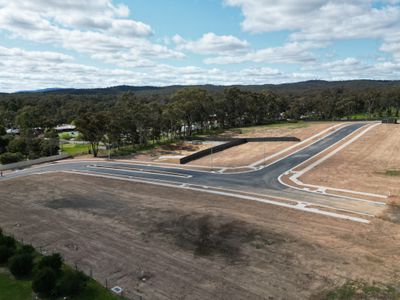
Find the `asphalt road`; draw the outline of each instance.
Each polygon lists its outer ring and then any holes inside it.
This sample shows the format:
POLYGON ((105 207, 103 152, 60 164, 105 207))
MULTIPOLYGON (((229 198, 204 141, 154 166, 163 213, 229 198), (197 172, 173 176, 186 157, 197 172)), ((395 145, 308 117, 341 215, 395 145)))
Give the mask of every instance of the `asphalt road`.
MULTIPOLYGON (((108 175, 116 177, 132 178, 150 181, 159 181, 177 184, 183 184, 225 189, 256 193, 275 196, 283 196, 314 203, 328 205, 333 207, 350 208, 357 211, 357 201, 345 203, 343 198, 325 195, 317 195, 293 189, 281 184, 278 179, 282 174, 331 146, 365 125, 360 123, 347 125, 324 138, 287 157, 267 166, 251 172, 232 174, 225 174, 150 165, 140 164, 132 164, 108 161, 100 162, 86 161, 59 163, 36 167, 9 173, 4 178, 0 178, 0 180, 15 178, 39 173, 63 171, 74 171, 102 175, 108 175)), ((360 212, 371 213, 376 205, 371 202, 371 209, 359 208, 360 212)))

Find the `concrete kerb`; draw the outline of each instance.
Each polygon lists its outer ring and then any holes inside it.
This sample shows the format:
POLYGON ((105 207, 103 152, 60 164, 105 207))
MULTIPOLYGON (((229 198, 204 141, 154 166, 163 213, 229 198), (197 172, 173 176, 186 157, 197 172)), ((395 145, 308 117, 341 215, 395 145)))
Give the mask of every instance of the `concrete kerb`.
MULTIPOLYGON (((208 193, 236 198, 253 201, 259 202, 263 203, 297 210, 305 212, 309 212, 326 216, 333 217, 339 219, 348 220, 360 223, 368 224, 370 221, 366 219, 355 217, 350 216, 332 212, 320 210, 316 208, 309 208, 306 206, 320 206, 315 204, 302 201, 296 201, 297 205, 293 205, 272 200, 263 199, 252 196, 248 196, 239 194, 234 190, 230 191, 218 191, 211 187, 204 188, 198 187, 193 187, 192 185, 188 184, 173 183, 171 182, 160 180, 156 180, 149 181, 142 178, 137 178, 130 176, 127 178, 109 175, 96 174, 84 172, 68 171, 63 171, 63 173, 70 173, 83 175, 88 176, 104 178, 127 181, 131 181, 135 182, 144 183, 169 187, 188 189, 190 190, 208 193)), ((328 207, 331 209, 335 209, 336 208, 328 207)), ((356 212, 350 212, 353 213, 358 213, 356 212)))
MULTIPOLYGON (((263 159, 249 165, 251 167, 255 167, 260 165, 271 159, 272 159, 293 149, 300 146, 305 144, 320 136, 321 136, 335 128, 337 128, 334 132, 341 129, 336 127, 346 126, 346 124, 342 123, 330 127, 320 132, 315 135, 310 137, 305 140, 300 142, 300 143, 293 145, 278 152, 263 159)), ((323 137, 315 141, 316 142, 322 139, 323 137)), ((303 149, 305 148, 301 148, 299 151, 303 149)), ((296 152, 292 152, 294 153, 298 152, 297 150, 296 152)))
MULTIPOLYGON (((133 164, 141 166, 169 167, 182 170, 190 170, 198 172, 209 173, 214 173, 231 174, 228 172, 232 169, 234 174, 238 174, 249 173, 256 171, 262 168, 267 167, 289 156, 298 152, 332 134, 341 129, 342 128, 336 128, 341 126, 345 127, 349 124, 341 123, 328 128, 321 132, 294 146, 298 146, 316 138, 335 128, 335 130, 328 134, 323 136, 312 143, 308 144, 303 147, 296 150, 279 159, 272 162, 267 165, 259 167, 253 166, 254 165, 227 168, 229 167, 215 167, 213 171, 208 171, 209 167, 210 166, 190 165, 193 168, 187 167, 183 167, 179 164, 167 163, 150 162, 135 160, 109 160, 105 158, 78 159, 74 159, 69 161, 55 162, 62 165, 71 164, 78 162, 109 162, 122 163, 133 164), (235 172, 236 169, 250 168, 250 170, 235 172), (200 170, 205 169, 207 170, 200 170)), ((45 164, 40 166, 34 166, 30 169, 40 168, 45 166, 49 164, 45 164)), ((286 152, 292 149, 291 147, 284 149, 280 152, 286 152)))
MULTIPOLYGON (((387 204, 383 202, 374 201, 363 199, 347 196, 328 193, 327 194, 326 190, 335 190, 335 188, 326 187, 324 186, 310 185, 302 183, 298 178, 305 173, 343 149, 355 141, 367 132, 381 123, 376 123, 372 125, 367 124, 367 129, 363 126, 352 133, 353 137, 348 141, 344 144, 338 148, 338 150, 325 156, 303 170, 294 172, 293 170, 301 166, 302 165, 307 164, 310 160, 315 159, 315 156, 310 158, 282 174, 278 177, 278 181, 282 184, 290 188, 298 190, 317 194, 321 194, 320 190, 324 190, 323 194, 336 197, 357 201, 365 202, 383 206, 387 204), (293 174, 293 175, 288 178, 296 184, 300 186, 304 186, 304 188, 300 188, 296 186, 285 183, 282 179, 283 176, 293 174), (313 191, 309 189, 310 187, 319 189, 317 191, 313 191), (364 130, 361 133, 355 134, 359 131, 364 130)), ((325 149, 317 155, 320 155, 328 151, 342 142, 344 140, 341 140, 336 143, 325 149)), ((354 194, 358 194, 366 196, 370 196, 373 194, 347 190, 354 194)), ((387 198, 386 196, 382 195, 376 195, 380 198, 387 198)), ((343 192, 344 190, 340 190, 343 192)))

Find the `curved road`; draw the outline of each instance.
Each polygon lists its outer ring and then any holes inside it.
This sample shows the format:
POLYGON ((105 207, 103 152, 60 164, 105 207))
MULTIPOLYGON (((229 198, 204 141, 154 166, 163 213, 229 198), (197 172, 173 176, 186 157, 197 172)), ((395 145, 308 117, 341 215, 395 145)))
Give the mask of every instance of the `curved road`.
POLYGON ((348 125, 335 131, 331 134, 299 151, 292 154, 267 166, 251 172, 232 174, 224 174, 168 167, 149 165, 105 161, 100 162, 86 161, 54 163, 13 172, 0 179, 5 180, 41 173, 50 172, 70 171, 102 176, 108 176, 156 182, 168 183, 182 186, 199 186, 209 189, 221 189, 246 193, 256 193, 260 195, 275 197, 284 197, 309 204, 329 207, 351 211, 356 213, 374 215, 380 210, 383 204, 376 202, 342 198, 333 196, 313 194, 293 189, 281 184, 278 180, 279 176, 348 136, 365 125, 360 123, 348 125))

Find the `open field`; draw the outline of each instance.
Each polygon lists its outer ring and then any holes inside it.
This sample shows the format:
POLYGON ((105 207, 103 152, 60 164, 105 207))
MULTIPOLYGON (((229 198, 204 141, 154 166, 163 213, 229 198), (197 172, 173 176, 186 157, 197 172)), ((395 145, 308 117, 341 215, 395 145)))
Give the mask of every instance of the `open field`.
MULTIPOLYGON (((374 281, 392 285, 397 285, 400 273, 400 242, 399 225, 376 218, 368 225, 335 219, 263 204, 185 190, 99 178, 62 174, 49 174, 0 182, 0 224, 6 231, 45 250, 61 252, 70 264, 76 264, 87 273, 91 269, 95 278, 102 282, 107 278, 109 286, 121 285, 131 299, 140 294, 146 299, 269 299, 321 299, 324 291, 337 288, 350 280, 370 282, 374 281)), ((398 210, 391 210, 391 214, 398 214, 398 210)))
POLYGON ((400 199, 400 125, 388 124, 381 124, 368 132, 356 141, 307 173, 300 177, 301 181, 308 184, 320 185, 324 186, 380 194, 389 196, 400 199))
MULTIPOLYGON (((235 167, 246 166, 262 159, 269 156, 286 148, 296 144, 296 142, 269 142, 265 143, 261 142, 253 142, 234 147, 212 155, 212 161, 214 166, 219 167, 235 167)), ((274 124, 262 126, 243 128, 241 128, 242 134, 233 134, 237 137, 274 137, 293 136, 299 138, 300 140, 304 140, 322 131, 339 123, 333 122, 300 122, 298 123, 294 123, 274 124)), ((195 165, 210 166, 210 157, 205 157, 188 163, 191 165, 195 165)))

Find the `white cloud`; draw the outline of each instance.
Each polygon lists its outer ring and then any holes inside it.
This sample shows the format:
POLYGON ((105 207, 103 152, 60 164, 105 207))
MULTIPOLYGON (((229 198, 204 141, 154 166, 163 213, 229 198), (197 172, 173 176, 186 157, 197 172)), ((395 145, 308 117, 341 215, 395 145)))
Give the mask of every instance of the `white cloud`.
POLYGON ((311 72, 320 72, 322 77, 332 80, 345 80, 357 78, 358 79, 397 79, 400 74, 400 63, 389 62, 367 63, 361 61, 353 57, 349 57, 347 58, 328 62, 320 64, 309 65, 303 68, 303 71, 311 72))
POLYGON ((373 36, 382 34, 381 30, 392 26, 399 22, 399 8, 389 5, 385 5, 380 8, 374 8, 371 0, 354 0, 350 1, 336 0, 308 0, 304 1, 282 0, 223 0, 228 5, 241 7, 245 19, 242 24, 243 30, 253 32, 269 32, 283 30, 291 30, 300 33, 294 37, 303 37, 311 34, 320 39, 344 38, 354 35, 373 36))
MULTIPOLYGON (((276 83, 313 79, 349 79, 353 78, 398 79, 400 74, 400 15, 399 0, 355 0, 351 1, 337 0, 307 0, 303 1, 287 0, 222 0, 228 5, 241 7, 244 18, 242 27, 246 32, 259 33, 288 30, 287 40, 275 46, 266 48, 255 48, 245 39, 232 35, 208 32, 196 39, 183 37, 177 34, 172 37, 158 37, 150 25, 132 18, 128 7, 116 0, 89 0, 84 3, 80 0, 26 0, 12 1, 0 0, 0 29, 5 40, 12 38, 28 41, 42 45, 49 45, 69 50, 68 55, 52 51, 30 51, 0 46, 0 92, 58 86, 63 87, 102 87, 122 84, 139 85, 202 84, 253 84, 276 83), (340 39, 351 39, 372 38, 382 44, 378 50, 393 55, 393 59, 384 53, 376 55, 376 63, 358 57, 337 59, 335 55, 329 57, 313 50, 325 48, 340 39), (204 55, 204 62, 207 66, 200 65, 194 66, 187 60, 187 66, 179 67, 166 64, 165 60, 189 58, 192 53, 204 55), (90 66, 77 62, 77 52, 83 54, 78 61, 90 56, 90 66), (287 64, 292 64, 293 72, 282 72, 287 64), (224 66, 245 63, 247 67, 231 66, 224 66), (105 68, 100 62, 109 64, 105 68), (270 68, 264 64, 275 65, 270 68), (216 67, 210 65, 225 65, 216 67)), ((262 39, 269 39, 269 35, 257 35, 262 39)))
POLYGON ((314 43, 305 43, 291 42, 279 47, 274 47, 262 49, 241 54, 214 57, 205 59, 205 64, 231 64, 247 62, 265 63, 274 64, 293 64, 314 62, 316 59, 314 55, 309 51, 312 48, 318 48, 322 46, 314 43))
POLYGON ((123 84, 132 85, 156 85, 161 86, 175 84, 205 84, 210 83, 223 85, 228 84, 261 84, 273 82, 281 82, 290 80, 290 75, 286 75, 277 69, 263 67, 257 68, 248 68, 237 71, 229 71, 216 68, 209 69, 195 66, 177 67, 164 64, 151 64, 141 72, 115 68, 100 68, 81 64, 73 62, 72 58, 61 53, 29 51, 16 48, 9 48, 0 46, 0 64, 2 71, 0 75, 0 90, 8 92, 23 90, 37 89, 47 87, 65 87, 88 88, 114 86, 123 84))
POLYGON ((129 19, 129 9, 124 4, 114 5, 111 0, 95 0, 85 1, 85 5, 79 0, 60 1, 54 0, 38 0, 34 1, 22 0, 18 1, 1 2, 0 7, 0 29, 4 29, 14 37, 41 43, 54 44, 83 53, 87 53, 97 57, 106 57, 110 54, 123 57, 133 53, 135 59, 143 60, 149 57, 156 59, 165 58, 184 58, 183 54, 175 50, 170 49, 165 46, 151 42, 148 38, 153 32, 150 26, 142 22, 129 19))
POLYGON ((243 30, 254 33, 271 32, 283 30, 288 30, 292 32, 288 38, 292 41, 302 42, 307 41, 333 41, 341 39, 353 39, 366 38, 379 39, 385 41, 380 50, 390 52, 399 58, 400 54, 398 44, 400 40, 400 7, 396 6, 400 1, 396 0, 377 1, 367 0, 354 0, 350 1, 336 0, 308 0, 304 1, 282 0, 223 0, 226 5, 241 7, 244 17, 242 24, 243 30))
POLYGON ((0 58, 6 63, 9 58, 13 59, 19 57, 20 59, 25 61, 44 62, 60 63, 72 61, 73 57, 66 55, 62 53, 45 51, 28 51, 18 48, 10 48, 4 47, 0 45, 0 58))
POLYGON ((199 39, 195 41, 187 41, 178 35, 173 36, 173 40, 178 46, 178 50, 186 50, 190 51, 194 53, 203 54, 217 54, 230 53, 241 52, 245 50, 249 47, 249 42, 245 41, 231 35, 217 35, 213 33, 206 33, 199 39))

